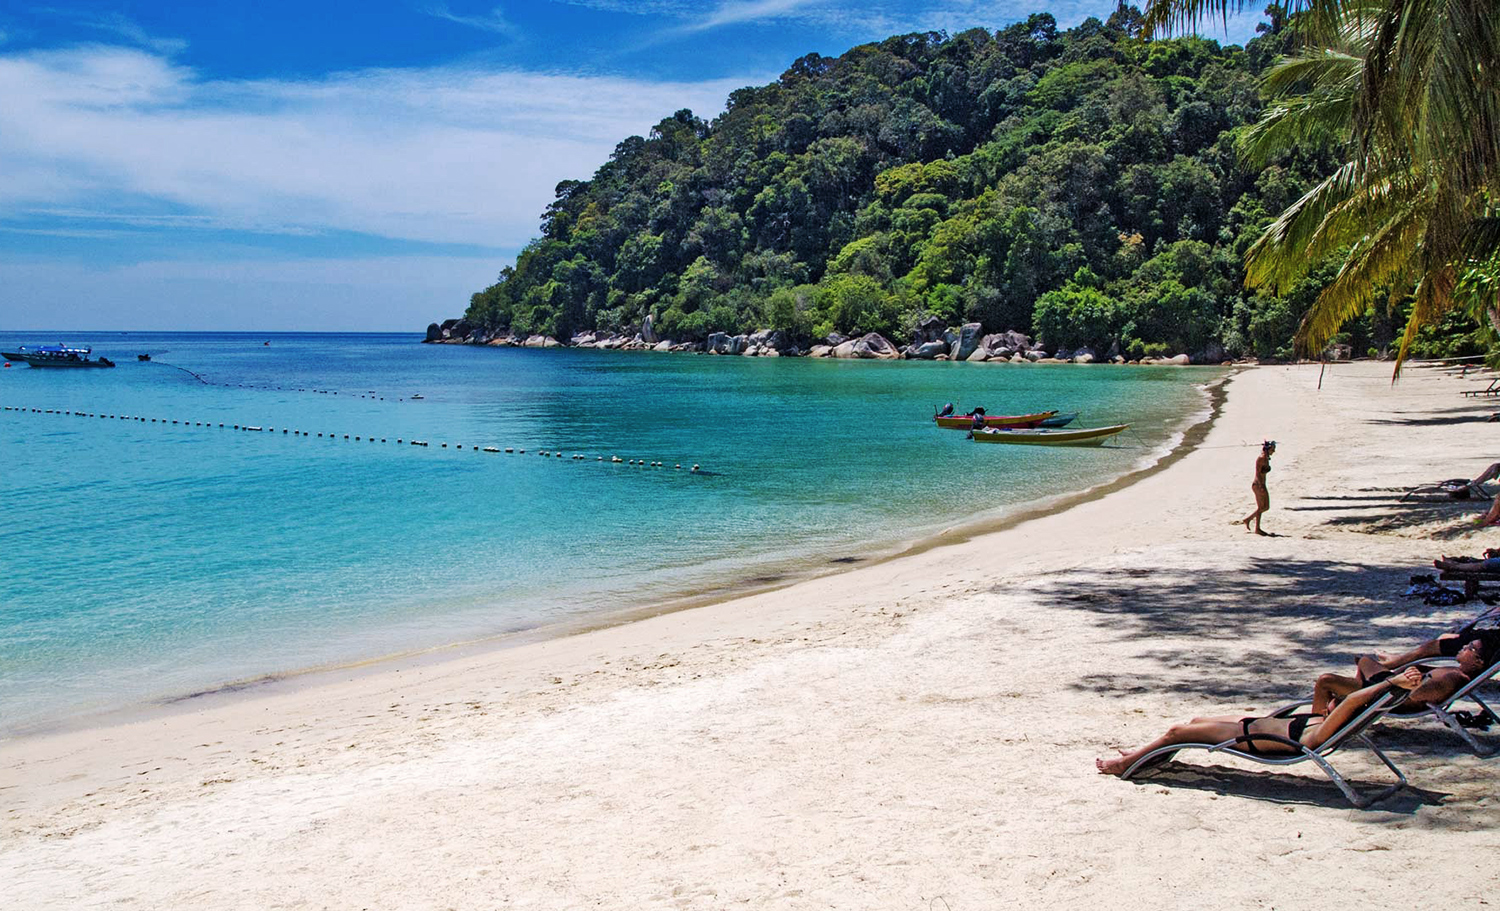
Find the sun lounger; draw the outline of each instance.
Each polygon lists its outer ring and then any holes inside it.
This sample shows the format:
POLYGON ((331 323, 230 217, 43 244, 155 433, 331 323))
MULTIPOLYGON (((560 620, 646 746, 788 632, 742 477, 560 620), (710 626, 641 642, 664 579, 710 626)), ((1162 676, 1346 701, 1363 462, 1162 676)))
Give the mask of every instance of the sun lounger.
POLYGON ((1481 484, 1473 484, 1468 478, 1458 478, 1415 487, 1409 490, 1399 500, 1404 502, 1417 495, 1441 495, 1453 500, 1491 500, 1494 495, 1481 484))
MULTIPOLYGON (((1265 765, 1288 766, 1311 761, 1321 769, 1356 808, 1365 808, 1392 795, 1407 785, 1407 778, 1367 735, 1368 728, 1406 701, 1410 691, 1403 690, 1382 695, 1317 748, 1310 748, 1300 742, 1272 735, 1255 734, 1249 739, 1257 742, 1272 741, 1296 752, 1278 753, 1249 752, 1246 736, 1240 736, 1217 744, 1203 743, 1173 744, 1147 753, 1128 768, 1120 777, 1129 779, 1138 773, 1163 764, 1183 749, 1201 749, 1211 753, 1222 753, 1265 765), (1396 783, 1368 796, 1360 795, 1334 768, 1326 758, 1351 742, 1357 742, 1369 748, 1397 778, 1396 783)), ((1297 703, 1278 710, 1272 717, 1285 717, 1306 703, 1297 703)))
POLYGON ((1470 397, 1500 395, 1500 378, 1494 378, 1486 388, 1482 389, 1463 390, 1462 395, 1470 397))

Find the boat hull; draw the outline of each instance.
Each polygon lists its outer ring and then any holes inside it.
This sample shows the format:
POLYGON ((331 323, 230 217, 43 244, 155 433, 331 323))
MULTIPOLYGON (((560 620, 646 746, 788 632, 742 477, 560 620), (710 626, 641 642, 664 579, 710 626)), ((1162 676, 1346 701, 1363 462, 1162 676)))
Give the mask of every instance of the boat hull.
MULTIPOLYGON (((1006 416, 996 415, 984 417, 985 426, 993 428, 1021 428, 1037 426, 1043 421, 1056 416, 1055 410, 1040 413, 1006 416)), ((938 427, 945 429, 973 430, 973 417, 969 415, 956 415, 954 416, 935 416, 934 419, 938 427)))
POLYGON ((991 432, 982 431, 973 433, 973 439, 977 442, 1020 445, 1081 446, 1098 446, 1111 437, 1126 430, 1131 425, 1124 424, 1105 427, 1070 430, 1003 430, 991 432))
POLYGON ((101 360, 80 360, 76 361, 58 358, 38 357, 33 357, 22 355, 19 359, 32 367, 41 368, 106 368, 115 366, 112 362, 101 360))
POLYGON ((1078 412, 1072 413, 1059 413, 1052 417, 1040 422, 1037 426, 1041 428, 1060 428, 1069 424, 1079 416, 1078 412))

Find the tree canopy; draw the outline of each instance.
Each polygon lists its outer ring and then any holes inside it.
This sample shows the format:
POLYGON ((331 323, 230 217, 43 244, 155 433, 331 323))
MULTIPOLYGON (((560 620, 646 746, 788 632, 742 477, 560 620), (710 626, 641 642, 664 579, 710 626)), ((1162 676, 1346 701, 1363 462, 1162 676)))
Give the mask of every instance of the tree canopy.
MULTIPOLYGON (((809 53, 769 85, 738 89, 711 123, 684 109, 620 144, 590 179, 560 182, 537 236, 494 284, 472 296, 467 318, 489 330, 565 337, 583 330, 626 331, 650 315, 660 336, 689 341, 713 332, 779 328, 804 338, 875 331, 902 338, 926 315, 1040 334, 1046 344, 1135 353, 1288 356, 1297 325, 1334 273, 1322 259, 1278 287, 1245 291, 1244 255, 1280 213, 1336 171, 1340 138, 1310 135, 1247 166, 1236 151, 1238 138, 1264 115, 1259 76, 1294 46, 1280 18, 1242 49, 1197 37, 1142 41, 1142 14, 1124 5, 1105 22, 1092 18, 1065 32, 1045 12, 1003 29, 902 35, 854 48, 835 58, 809 53)), ((1376 315, 1353 326, 1358 351, 1391 341, 1391 322, 1376 315)))

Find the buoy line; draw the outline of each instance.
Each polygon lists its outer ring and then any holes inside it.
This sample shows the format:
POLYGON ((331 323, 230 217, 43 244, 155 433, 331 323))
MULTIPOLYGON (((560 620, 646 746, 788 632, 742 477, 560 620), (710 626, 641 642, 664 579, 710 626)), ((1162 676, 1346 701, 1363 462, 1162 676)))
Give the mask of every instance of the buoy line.
MULTIPOLYGON (((228 429, 242 432, 265 433, 273 435, 388 444, 392 438, 371 435, 313 431, 282 427, 279 432, 273 426, 197 421, 119 414, 96 413, 62 409, 43 409, 25 406, 4 405, 0 409, 7 412, 112 420, 121 420, 146 424, 175 425, 187 428, 228 429)), ((641 459, 623 459, 618 456, 590 455, 572 453, 570 461, 590 461, 607 464, 625 464, 638 467, 668 468, 666 461, 641 459)), ((494 445, 468 445, 469 451, 493 454, 526 454, 528 449, 511 446, 501 447, 494 445)), ((432 443, 426 440, 395 438, 395 444, 431 449, 432 443)), ((671 470, 685 470, 690 473, 715 474, 702 469, 700 464, 694 463, 686 470, 681 463, 672 463, 671 470)), ((542 457, 561 459, 565 457, 564 452, 538 449, 534 453, 542 457)), ((449 449, 450 443, 440 441, 437 445, 439 449, 449 449)), ((454 450, 465 450, 465 444, 453 444, 454 450)))
MULTIPOLYGON (((145 363, 172 368, 188 374, 204 385, 225 388, 239 388, 266 391, 293 392, 312 394, 324 394, 339 395, 340 391, 311 388, 275 386, 239 383, 235 384, 212 381, 200 374, 188 368, 162 361, 153 360, 145 363)), ((405 402, 406 397, 398 397, 391 399, 379 395, 372 390, 367 393, 345 393, 353 397, 371 400, 405 402)), ((420 400, 423 396, 415 395, 410 398, 420 400)))

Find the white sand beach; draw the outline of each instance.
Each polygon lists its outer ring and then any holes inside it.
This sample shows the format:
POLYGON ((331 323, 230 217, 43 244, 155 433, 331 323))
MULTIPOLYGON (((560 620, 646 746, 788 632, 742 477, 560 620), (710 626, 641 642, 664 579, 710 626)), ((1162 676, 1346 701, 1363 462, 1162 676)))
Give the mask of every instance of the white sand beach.
MULTIPOLYGON (((1080 908, 1469 908, 1498 902, 1493 858, 1500 847, 1500 760, 1480 760, 1435 722, 1390 724, 1375 732, 1413 786, 1371 810, 1354 810, 1313 766, 1278 770, 1196 753, 1138 783, 1097 774, 1094 758, 1147 740, 1191 715, 1267 710, 1307 694, 1317 672, 1348 667, 1359 653, 1405 647, 1475 612, 1401 598, 1408 577, 1442 553, 1472 553, 1500 542, 1500 532, 1473 528, 1482 503, 1396 503, 1407 486, 1476 472, 1500 457, 1500 424, 1480 423, 1496 404, 1458 395, 1478 380, 1416 367, 1391 387, 1389 364, 1359 363, 1320 367, 1260 367, 1233 375, 1222 412, 1196 450, 1137 483, 1006 530, 757 595, 558 639, 225 697, 170 714, 0 744, 0 905, 18 909, 121 907, 214 909, 749 908, 927 909, 1080 908), (1252 506, 1249 482, 1261 439, 1278 439, 1265 538, 1232 523, 1252 506)), ((1364 789, 1386 783, 1386 769, 1355 748, 1332 760, 1364 789)))

